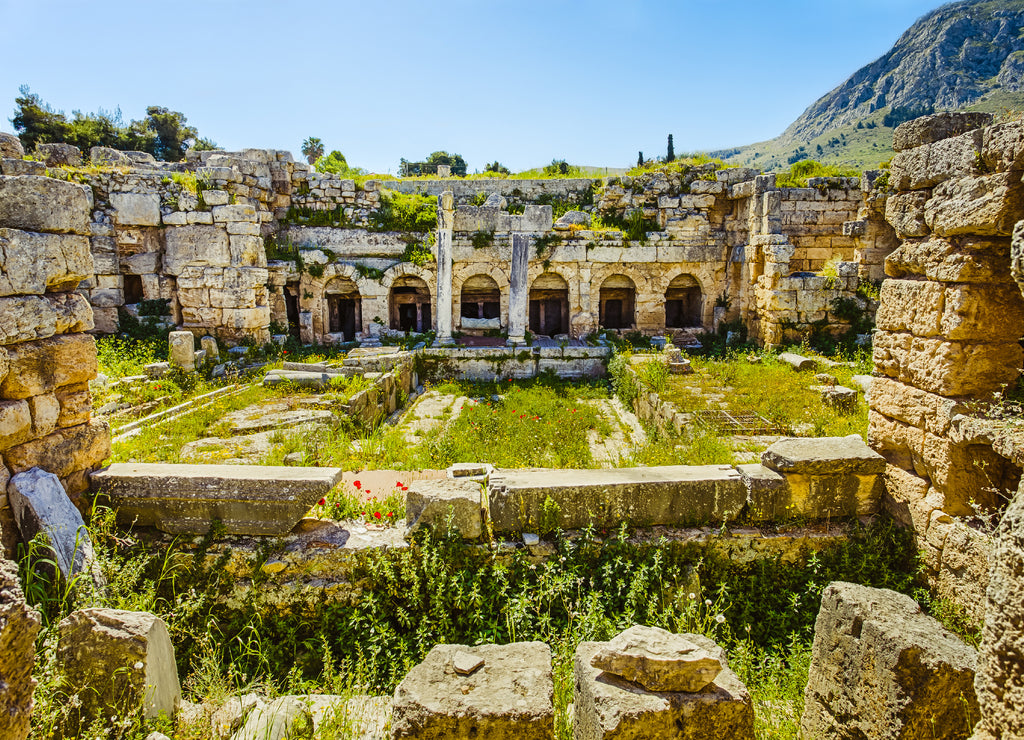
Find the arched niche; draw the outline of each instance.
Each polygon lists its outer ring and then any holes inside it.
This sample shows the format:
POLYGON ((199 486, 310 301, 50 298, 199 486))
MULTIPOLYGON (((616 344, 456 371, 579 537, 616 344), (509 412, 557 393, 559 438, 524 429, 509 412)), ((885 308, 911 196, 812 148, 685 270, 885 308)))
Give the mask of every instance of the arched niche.
POLYGON ((392 330, 421 333, 430 331, 432 327, 431 302, 429 287, 423 279, 412 275, 403 275, 393 280, 389 293, 389 325, 392 330))
POLYGON ((461 326, 466 329, 477 329, 500 328, 501 294, 499 285, 490 275, 478 274, 468 278, 462 283, 460 298, 460 310, 461 326))
POLYGON ((569 333, 569 286, 562 276, 553 272, 545 272, 538 276, 531 286, 529 294, 529 327, 531 332, 536 335, 552 336, 569 333))
POLYGON ((700 284, 692 275, 683 274, 674 278, 666 289, 665 298, 666 328, 693 328, 702 326, 703 304, 703 297, 700 284))
POLYGON ((329 280, 324 289, 325 314, 327 334, 341 334, 343 341, 354 341, 356 333, 361 330, 362 322, 362 305, 361 297, 358 287, 352 279, 338 276, 329 280))
POLYGON ((634 328, 636 321, 636 285, 629 277, 619 274, 608 276, 601 286, 599 296, 599 325, 605 328, 618 330, 634 328))

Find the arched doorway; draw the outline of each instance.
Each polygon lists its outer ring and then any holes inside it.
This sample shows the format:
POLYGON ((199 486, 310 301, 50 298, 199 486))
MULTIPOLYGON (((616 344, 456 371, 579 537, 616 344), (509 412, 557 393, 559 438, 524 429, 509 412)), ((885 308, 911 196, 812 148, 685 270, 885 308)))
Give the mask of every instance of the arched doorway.
POLYGON ((692 275, 684 274, 678 276, 671 281, 665 293, 666 328, 689 328, 702 326, 702 294, 699 282, 692 275))
POLYGON ((488 275, 473 275, 462 283, 460 302, 461 327, 465 329, 479 329, 500 328, 500 289, 496 281, 488 275))
POLYGON ((390 329, 399 331, 423 333, 431 330, 432 324, 430 291, 426 283, 418 277, 407 275, 396 279, 392 285, 389 296, 390 329))
POLYGON ((603 328, 616 330, 632 328, 635 324, 636 287, 632 280, 625 275, 612 275, 605 280, 600 289, 599 306, 599 323, 603 328))
POLYGON ((535 279, 529 292, 529 330, 536 335, 552 336, 569 332, 569 313, 568 284, 559 274, 546 271, 535 279))
POLYGON ((362 322, 361 311, 361 297, 357 286, 351 279, 343 277, 335 277, 326 284, 324 293, 326 306, 326 326, 328 334, 342 334, 342 341, 353 341, 357 332, 361 331, 362 322))

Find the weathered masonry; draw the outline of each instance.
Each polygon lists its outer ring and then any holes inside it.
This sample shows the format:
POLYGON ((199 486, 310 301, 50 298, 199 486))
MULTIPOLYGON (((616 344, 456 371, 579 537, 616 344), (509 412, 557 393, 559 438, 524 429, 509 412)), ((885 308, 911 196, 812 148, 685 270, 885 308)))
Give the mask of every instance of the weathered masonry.
POLYGON ((598 329, 682 334, 711 329, 721 321, 743 322, 752 336, 772 345, 809 330, 845 331, 849 314, 836 308, 841 297, 871 309, 856 293, 860 280, 881 278, 884 258, 898 243, 885 219, 886 193, 874 188, 875 177, 811 179, 807 188, 777 188, 774 175, 703 165, 675 172, 593 180, 515 180, 353 181, 314 172, 282 151, 195 152, 183 163, 117 160, 106 150, 94 152, 95 169, 75 170, 12 159, 3 160, 5 174, 34 170, 87 183, 95 197, 87 230, 95 268, 82 286, 94 309, 96 332, 116 332, 120 315, 152 312, 155 299, 168 303, 167 323, 230 342, 269 339, 272 332, 290 332, 307 342, 371 341, 387 332, 483 333, 583 337, 598 329), (391 199, 419 195, 437 199, 448 190, 453 198, 439 213, 440 228, 417 232, 384 230, 391 199), (513 240, 521 237, 522 292, 513 302, 513 240))

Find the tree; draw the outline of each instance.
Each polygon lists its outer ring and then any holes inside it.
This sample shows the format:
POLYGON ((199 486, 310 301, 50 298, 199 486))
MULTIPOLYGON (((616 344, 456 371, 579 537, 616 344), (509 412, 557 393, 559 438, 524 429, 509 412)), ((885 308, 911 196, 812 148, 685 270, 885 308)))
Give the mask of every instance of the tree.
POLYGON ((498 174, 502 174, 506 175, 510 174, 510 170, 497 160, 492 163, 488 163, 484 168, 484 172, 492 172, 498 174))
POLYGON ((638 154, 637 167, 643 167, 644 165, 644 161, 643 152, 639 150, 638 154))
POLYGON ((425 161, 427 164, 436 165, 446 165, 450 166, 453 174, 465 175, 467 168, 466 162, 462 156, 458 154, 450 154, 446 151, 440 150, 430 154, 425 161))
POLYGON ((313 165, 318 172, 335 174, 345 178, 353 178, 367 173, 361 168, 349 166, 345 157, 340 151, 334 150, 327 155, 319 157, 313 165))
POLYGON ((303 142, 301 151, 310 165, 315 164, 319 158, 323 156, 324 152, 324 146, 322 140, 316 137, 309 137, 303 142))
POLYGON ((665 161, 670 162, 674 161, 675 157, 673 138, 672 134, 668 134, 667 152, 665 161))
POLYGON ((104 146, 122 150, 135 150, 148 152, 165 161, 179 161, 188 148, 206 149, 217 148, 214 142, 199 137, 195 128, 187 125, 185 114, 158 106, 148 106, 144 120, 123 123, 120 109, 112 114, 102 110, 96 113, 73 111, 71 120, 62 112, 53 110, 26 86, 21 86, 16 103, 15 114, 11 121, 25 148, 31 152, 39 143, 70 143, 85 151, 94 146, 104 146))

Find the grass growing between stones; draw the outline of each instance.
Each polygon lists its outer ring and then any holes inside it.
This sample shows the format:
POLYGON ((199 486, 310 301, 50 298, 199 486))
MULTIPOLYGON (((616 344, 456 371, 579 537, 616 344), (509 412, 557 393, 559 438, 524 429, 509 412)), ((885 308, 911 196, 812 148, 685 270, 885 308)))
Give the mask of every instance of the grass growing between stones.
MULTIPOLYGON (((798 372, 770 352, 757 355, 759 362, 751 362, 744 357, 711 358, 691 357, 694 373, 669 377, 661 397, 685 412, 715 411, 752 412, 764 417, 788 434, 819 437, 855 434, 867 435, 867 404, 862 394, 858 398, 856 408, 850 413, 841 412, 823 405, 819 393, 810 387, 818 384, 812 372, 798 372)), ((856 368, 834 367, 822 371, 837 379, 839 385, 857 388, 850 378, 858 372, 856 368)))
MULTIPOLYGON (((448 535, 424 533, 407 548, 372 550, 353 556, 349 581, 360 585, 340 600, 324 600, 314 591, 282 610, 263 599, 271 577, 259 570, 269 553, 254 553, 249 575, 225 568, 231 553, 208 536, 200 542, 149 540, 115 529, 111 512, 100 510, 91 517, 90 528, 107 588, 96 590, 81 582, 72 592, 38 580, 28 597, 43 613, 45 628, 40 640, 35 738, 56 736, 78 687, 61 686, 55 650, 55 625, 73 609, 95 606, 152 611, 168 623, 187 699, 213 705, 255 689, 268 695, 357 691, 390 694, 403 676, 437 643, 473 644, 541 640, 553 646, 558 738, 569 739, 568 703, 572 700, 571 655, 582 640, 606 640, 635 623, 659 626, 675 632, 700 632, 716 640, 729 652, 731 665, 753 692, 760 738, 795 737, 808 661, 808 645, 824 587, 834 579, 910 591, 917 569, 916 555, 907 535, 885 519, 867 526, 853 525, 848 538, 787 563, 778 558, 726 559, 713 538, 709 543, 634 539, 625 525, 617 532, 582 531, 556 537, 554 555, 542 561, 521 548, 468 546, 448 535)), ((154 728, 178 738, 211 740, 209 724, 170 729, 166 724, 143 721, 129 710, 123 716, 99 722, 106 732, 82 735, 140 740, 154 728)))

